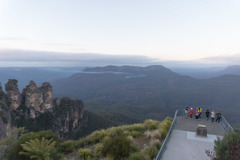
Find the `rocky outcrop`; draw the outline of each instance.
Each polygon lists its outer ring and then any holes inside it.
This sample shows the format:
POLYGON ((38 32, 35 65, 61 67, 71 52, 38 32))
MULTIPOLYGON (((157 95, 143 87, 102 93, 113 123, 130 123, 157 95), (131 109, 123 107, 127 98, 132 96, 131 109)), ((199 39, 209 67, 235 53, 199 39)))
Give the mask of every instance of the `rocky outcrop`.
POLYGON ((69 133, 70 133, 74 136, 75 133, 79 131, 80 128, 80 131, 85 124, 83 119, 84 111, 83 102, 80 100, 71 100, 71 99, 67 97, 62 97, 64 98, 58 98, 54 100, 55 107, 53 112, 56 118, 55 120, 54 127, 53 129, 55 133, 57 133, 62 137, 64 137, 64 134, 69 133))
POLYGON ((0 88, 0 139, 3 138, 4 138, 9 135, 11 127, 11 121, 10 108, 7 104, 7 101, 5 93, 3 91, 1 85, 0 88))
POLYGON ((21 105, 22 99, 21 95, 19 91, 18 84, 17 86, 18 81, 14 79, 9 79, 7 83, 5 84, 5 88, 7 95, 8 98, 10 102, 10 107, 15 110, 18 109, 19 106, 21 105))
POLYGON ((24 105, 28 110, 29 114, 29 118, 35 118, 39 116, 40 114, 45 112, 53 107, 52 104, 52 88, 50 84, 46 82, 39 88, 36 85, 33 81, 30 81, 29 85, 25 86, 27 87, 23 89, 22 95, 24 103, 24 105))
POLYGON ((35 131, 40 130, 46 130, 51 129, 61 137, 67 138, 74 138, 75 134, 81 131, 84 126, 86 126, 86 117, 84 120, 84 111, 83 102, 80 100, 73 100, 67 97, 61 98, 57 98, 53 101, 52 91, 52 87, 48 82, 43 83, 41 87, 37 87, 34 81, 30 81, 28 85, 23 89, 22 94, 20 94, 17 83, 19 82, 14 79, 10 79, 5 86, 6 94, 2 91, 2 89, 0 86, 0 139, 6 137, 10 131, 11 127, 20 127, 24 126, 26 129, 35 131))

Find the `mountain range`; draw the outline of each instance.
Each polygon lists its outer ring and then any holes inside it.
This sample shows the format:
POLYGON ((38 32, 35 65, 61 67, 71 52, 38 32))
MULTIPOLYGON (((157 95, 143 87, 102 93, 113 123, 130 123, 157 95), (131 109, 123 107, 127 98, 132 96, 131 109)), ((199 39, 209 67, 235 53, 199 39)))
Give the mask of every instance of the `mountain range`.
POLYGON ((240 66, 230 66, 227 68, 198 69, 190 68, 184 70, 180 69, 173 71, 160 65, 142 67, 136 66, 113 66, 84 68, 79 67, 69 68, 23 68, 19 67, 7 68, 0 68, 0 79, 2 83, 6 81, 10 78, 15 78, 19 80, 19 89, 23 88, 31 80, 35 80, 36 84, 38 85, 45 81, 49 81, 53 87, 53 97, 60 97, 66 96, 83 100, 85 109, 96 113, 102 117, 109 119, 115 124, 135 123, 149 118, 161 120, 167 116, 172 116, 175 110, 187 106, 195 108, 202 107, 204 112, 207 108, 221 111, 233 125, 239 124, 239 105, 240 101, 238 96, 240 93, 239 81, 240 83, 240 66), (193 78, 193 72, 198 78, 193 78), (203 73, 208 74, 204 79, 203 73))
POLYGON ((55 96, 61 96, 64 94, 73 98, 81 97, 85 103, 86 109, 97 112, 104 111, 120 113, 124 115, 141 121, 145 119, 150 118, 161 120, 168 115, 172 115, 176 109, 182 109, 187 106, 195 108, 202 107, 204 112, 207 108, 213 110, 220 110, 234 126, 240 121, 239 117, 240 111, 239 107, 240 101, 239 95, 240 95, 240 75, 223 75, 219 77, 207 79, 196 79, 189 76, 184 76, 174 72, 160 65, 156 65, 154 66, 141 67, 131 66, 111 66, 90 68, 86 68, 84 72, 75 74, 67 78, 58 80, 53 83, 54 93, 55 96))

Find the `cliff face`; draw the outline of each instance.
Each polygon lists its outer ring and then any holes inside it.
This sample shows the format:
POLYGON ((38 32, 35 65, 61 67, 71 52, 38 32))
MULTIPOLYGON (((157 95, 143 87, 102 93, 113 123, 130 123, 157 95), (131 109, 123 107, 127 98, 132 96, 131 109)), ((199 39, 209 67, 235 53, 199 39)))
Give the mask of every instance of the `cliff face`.
POLYGON ((22 98, 20 93, 19 91, 18 84, 17 86, 18 81, 14 79, 9 79, 9 81, 5 84, 5 88, 7 95, 8 98, 10 102, 10 107, 15 110, 19 108, 18 107, 22 104, 21 103, 22 98))
POLYGON ((87 121, 84 117, 84 111, 83 102, 80 100, 72 100, 66 97, 62 98, 58 98, 53 100, 52 95, 52 87, 48 82, 43 83, 41 87, 37 87, 35 83, 32 81, 23 89, 22 93, 20 93, 17 85, 18 81, 11 78, 5 86, 6 94, 2 91, 2 88, 0 88, 0 138, 6 137, 9 130, 13 127, 19 127, 23 126, 30 130, 34 131, 51 129, 61 137, 68 137, 64 135, 70 135, 73 139, 77 132, 80 132, 85 125, 87 121))
POLYGON ((0 139, 5 137, 8 136, 9 132, 11 128, 11 122, 10 107, 8 106, 6 96, 2 89, 1 85, 0 87, 0 139))
POLYGON ((53 112, 56 118, 55 121, 53 130, 57 133, 62 137, 64 137, 64 134, 71 132, 71 133, 73 136, 79 131, 86 125, 85 121, 87 120, 83 118, 84 113, 83 102, 80 100, 72 100, 67 97, 64 97, 60 99, 58 98, 54 100, 55 107, 53 112))
POLYGON ((22 94, 24 105, 28 110, 29 112, 28 118, 35 118, 39 116, 40 114, 45 112, 53 108, 52 101, 52 88, 50 84, 46 82, 39 88, 36 85, 33 81, 30 81, 29 85, 26 86, 26 88, 24 88, 22 94))

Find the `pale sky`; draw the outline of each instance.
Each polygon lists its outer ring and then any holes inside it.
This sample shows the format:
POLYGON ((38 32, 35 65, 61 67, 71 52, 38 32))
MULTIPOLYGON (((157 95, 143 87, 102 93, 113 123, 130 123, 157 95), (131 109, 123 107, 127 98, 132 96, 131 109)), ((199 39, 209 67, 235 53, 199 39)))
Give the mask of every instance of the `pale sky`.
POLYGON ((196 60, 208 57, 223 57, 240 54, 240 0, 0 0, 0 50, 20 50, 58 52, 69 54, 94 53, 109 55, 139 55, 162 60, 196 60))

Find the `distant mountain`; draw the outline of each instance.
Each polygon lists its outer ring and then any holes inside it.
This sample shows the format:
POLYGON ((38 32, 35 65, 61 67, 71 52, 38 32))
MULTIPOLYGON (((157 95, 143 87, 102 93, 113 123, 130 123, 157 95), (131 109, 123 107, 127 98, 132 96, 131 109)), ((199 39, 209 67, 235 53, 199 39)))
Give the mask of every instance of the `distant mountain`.
POLYGON ((236 75, 240 75, 240 66, 235 65, 235 66, 222 67, 204 68, 173 68, 174 71, 182 75, 186 75, 190 76, 194 78, 201 79, 206 79, 213 78, 221 76, 228 74, 236 75))
POLYGON ((17 79, 19 82, 18 87, 19 85, 20 90, 22 90, 29 82, 31 80, 35 81, 35 83, 39 86, 44 82, 48 82, 53 81, 59 79, 68 77, 75 73, 81 72, 84 69, 81 67, 45 67, 47 68, 41 67, 0 67, 0 82, 3 84, 7 83, 8 79, 17 79))
POLYGON ((216 73, 219 75, 230 74, 236 75, 240 75, 240 66, 236 65, 234 66, 229 66, 226 68, 216 73))
POLYGON ((194 107, 195 108, 199 106, 203 107, 203 111, 208 108, 222 111, 232 123, 232 124, 240 120, 239 118, 240 111, 239 107, 240 101, 239 97, 240 93, 240 76, 227 75, 216 78, 201 80, 192 78, 188 76, 182 76, 162 66, 134 67, 136 66, 108 66, 106 67, 86 68, 85 72, 76 74, 68 78, 58 80, 53 83, 54 93, 55 96, 62 96, 63 94, 74 98, 80 98, 84 100, 86 108, 92 111, 101 112, 117 112, 129 117, 140 120, 151 118, 160 120, 168 115, 172 115, 176 109, 183 108, 186 106, 194 107))

